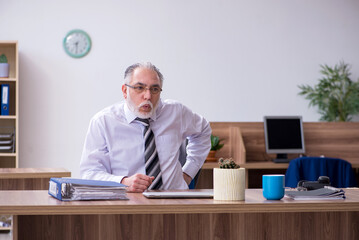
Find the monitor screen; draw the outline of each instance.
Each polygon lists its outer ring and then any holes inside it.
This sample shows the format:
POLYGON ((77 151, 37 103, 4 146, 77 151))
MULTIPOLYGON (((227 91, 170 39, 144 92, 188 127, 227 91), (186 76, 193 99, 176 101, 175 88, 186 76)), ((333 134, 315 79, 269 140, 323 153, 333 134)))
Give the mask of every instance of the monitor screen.
POLYGON ((300 116, 264 116, 264 126, 265 138, 266 152, 271 154, 277 154, 277 159, 272 160, 275 162, 290 162, 287 158, 287 153, 305 153, 304 138, 303 132, 302 117, 300 116))

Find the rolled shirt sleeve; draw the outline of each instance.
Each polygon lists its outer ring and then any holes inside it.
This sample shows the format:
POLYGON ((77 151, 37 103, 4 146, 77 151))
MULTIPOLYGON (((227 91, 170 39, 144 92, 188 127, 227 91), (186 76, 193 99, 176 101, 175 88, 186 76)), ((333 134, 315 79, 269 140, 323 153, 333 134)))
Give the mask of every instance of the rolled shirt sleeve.
POLYGON ((184 134, 187 135, 188 142, 186 150, 187 150, 187 158, 185 163, 182 169, 187 174, 193 179, 202 166, 209 152, 211 146, 210 137, 212 131, 209 122, 204 118, 198 114, 194 113, 189 109, 183 105, 184 111, 183 117, 184 125, 184 134))

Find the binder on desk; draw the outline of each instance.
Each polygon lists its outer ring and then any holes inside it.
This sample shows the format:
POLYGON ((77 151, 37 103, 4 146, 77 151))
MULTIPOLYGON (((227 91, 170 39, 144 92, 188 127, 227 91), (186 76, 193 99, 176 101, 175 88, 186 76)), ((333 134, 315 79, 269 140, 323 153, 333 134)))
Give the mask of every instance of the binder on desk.
POLYGON ((1 87, 1 115, 9 115, 9 84, 2 84, 1 87))
POLYGON ((49 184, 49 189, 48 193, 52 196, 62 201, 83 200, 98 200, 121 199, 127 199, 126 194, 126 185, 111 181, 105 181, 91 180, 71 178, 51 178, 49 184))

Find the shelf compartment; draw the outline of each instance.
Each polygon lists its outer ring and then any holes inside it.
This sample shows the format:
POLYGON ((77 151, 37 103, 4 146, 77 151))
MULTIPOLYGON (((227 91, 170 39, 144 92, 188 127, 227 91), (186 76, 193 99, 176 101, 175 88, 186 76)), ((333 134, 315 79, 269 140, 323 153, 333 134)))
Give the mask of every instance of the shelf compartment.
POLYGON ((16 168, 16 155, 12 156, 4 156, 0 155, 0 168, 16 168))
MULTIPOLYGON (((0 87, 3 84, 9 84, 9 115, 0 115, 2 117, 11 116, 15 116, 16 114, 16 82, 12 81, 0 81, 0 87)), ((1 94, 0 96, 1 98, 1 94)))
MULTIPOLYGON (((0 55, 3 54, 5 54, 8 60, 9 66, 9 78, 13 79, 17 79, 18 78, 17 74, 18 70, 17 68, 18 64, 17 59, 17 41, 8 42, 0 41, 0 55)), ((5 78, 0 78, 3 79, 7 79, 5 78)))

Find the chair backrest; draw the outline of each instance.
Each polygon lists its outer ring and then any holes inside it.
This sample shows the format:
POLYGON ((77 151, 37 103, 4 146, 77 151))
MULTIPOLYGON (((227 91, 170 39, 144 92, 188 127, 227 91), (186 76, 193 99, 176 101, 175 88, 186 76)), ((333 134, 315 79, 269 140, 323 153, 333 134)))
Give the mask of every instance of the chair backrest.
POLYGON ((342 159, 333 158, 317 157, 300 157, 302 158, 293 159, 290 163, 285 176, 285 186, 294 188, 298 186, 297 185, 300 180, 317 181, 319 176, 327 176, 330 178, 331 186, 340 188, 351 187, 356 187, 357 185, 356 179, 351 165, 350 163, 342 159))

